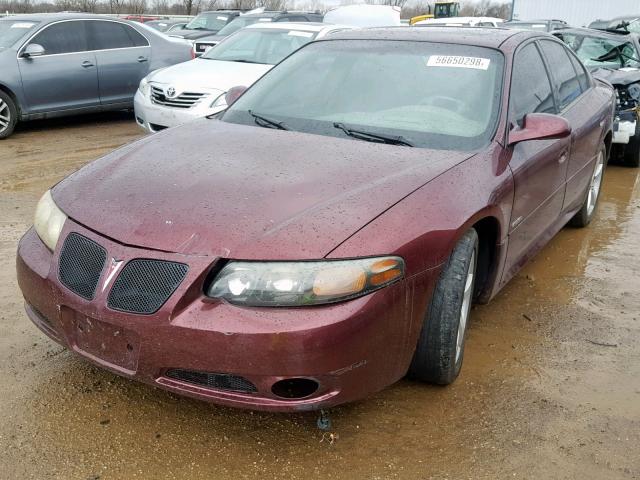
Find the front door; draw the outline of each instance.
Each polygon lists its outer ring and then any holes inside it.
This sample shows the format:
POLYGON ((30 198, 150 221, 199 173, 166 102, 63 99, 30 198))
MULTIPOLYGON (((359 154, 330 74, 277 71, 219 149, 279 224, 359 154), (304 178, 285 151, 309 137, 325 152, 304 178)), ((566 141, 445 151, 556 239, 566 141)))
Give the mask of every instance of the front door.
MULTIPOLYGON (((535 252, 537 245, 544 241, 545 235, 557 220, 562 210, 571 139, 567 138, 552 140, 534 140, 521 142, 512 147, 510 151, 511 158, 509 165, 512 171, 514 180, 514 198, 509 230, 507 261, 503 282, 507 281, 535 252)), ((530 113, 544 113, 557 114, 557 109, 550 79, 536 43, 532 41, 521 48, 515 53, 512 76, 509 114, 512 128, 519 128, 523 126, 525 116, 530 113)))
POLYGON ((20 51, 18 61, 26 100, 25 113, 41 113, 99 106, 98 79, 95 54, 88 51, 85 21, 64 21, 47 25, 27 43, 38 44, 44 48, 44 55, 36 57, 27 58, 21 55, 26 45, 20 51))

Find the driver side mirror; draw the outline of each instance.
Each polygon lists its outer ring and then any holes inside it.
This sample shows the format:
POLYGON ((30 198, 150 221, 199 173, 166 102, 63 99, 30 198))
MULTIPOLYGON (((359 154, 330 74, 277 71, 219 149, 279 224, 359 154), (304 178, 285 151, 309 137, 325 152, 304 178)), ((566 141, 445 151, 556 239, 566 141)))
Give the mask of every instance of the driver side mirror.
POLYGON ((21 56, 25 58, 29 58, 41 56, 45 54, 45 49, 41 45, 34 43, 27 45, 23 52, 21 56))
POLYGON ((571 134, 571 127, 567 120, 559 116, 550 114, 540 113, 533 113, 525 115, 522 128, 515 127, 508 133, 508 145, 512 146, 520 142, 532 140, 554 139, 565 138, 571 134))
POLYGON ((226 94, 225 99, 227 106, 231 106, 248 88, 245 86, 236 86, 229 89, 226 94))

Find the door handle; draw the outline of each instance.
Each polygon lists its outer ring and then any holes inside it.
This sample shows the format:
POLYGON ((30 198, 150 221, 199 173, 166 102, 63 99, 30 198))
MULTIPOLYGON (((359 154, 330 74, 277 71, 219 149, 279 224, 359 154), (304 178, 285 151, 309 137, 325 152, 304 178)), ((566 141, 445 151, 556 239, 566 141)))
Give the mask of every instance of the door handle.
POLYGON ((147 58, 143 56, 139 56, 137 59, 138 62, 142 63, 147 61, 148 60, 147 58))
POLYGON ((94 66, 94 63, 91 62, 87 60, 86 60, 82 62, 81 65, 84 68, 89 68, 94 66))
POLYGON ((558 160, 559 165, 560 164, 562 164, 566 161, 568 157, 568 151, 564 150, 566 151, 563 151, 558 160))

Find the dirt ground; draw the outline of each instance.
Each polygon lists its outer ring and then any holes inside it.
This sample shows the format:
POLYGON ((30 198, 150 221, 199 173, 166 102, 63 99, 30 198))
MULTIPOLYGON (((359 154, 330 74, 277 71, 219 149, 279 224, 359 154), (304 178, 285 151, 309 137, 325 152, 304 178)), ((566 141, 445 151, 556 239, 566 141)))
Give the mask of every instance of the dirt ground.
POLYGON ((583 479, 640 479, 640 184, 638 170, 608 166, 598 217, 587 230, 565 229, 528 265, 490 305, 474 308, 462 375, 450 388, 428 386, 404 380, 369 399, 332 410, 334 443, 316 429, 314 414, 270 414, 233 410, 186 399, 114 376, 94 367, 48 340, 27 320, 14 274, 16 242, 31 223, 35 204, 44 190, 77 168, 141 134, 128 114, 37 122, 22 126, 14 136, 0 144, 0 479, 241 479, 245 478, 446 479, 516 478, 583 479))

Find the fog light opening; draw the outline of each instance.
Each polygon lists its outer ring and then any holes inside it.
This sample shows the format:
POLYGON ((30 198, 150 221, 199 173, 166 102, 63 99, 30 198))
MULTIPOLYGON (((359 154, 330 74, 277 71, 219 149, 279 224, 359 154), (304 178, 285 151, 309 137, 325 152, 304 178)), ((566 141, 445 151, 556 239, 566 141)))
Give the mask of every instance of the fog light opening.
POLYGON ((271 390, 273 394, 281 398, 290 399, 298 399, 308 397, 317 391, 320 385, 315 380, 304 378, 289 378, 274 383, 271 390))

